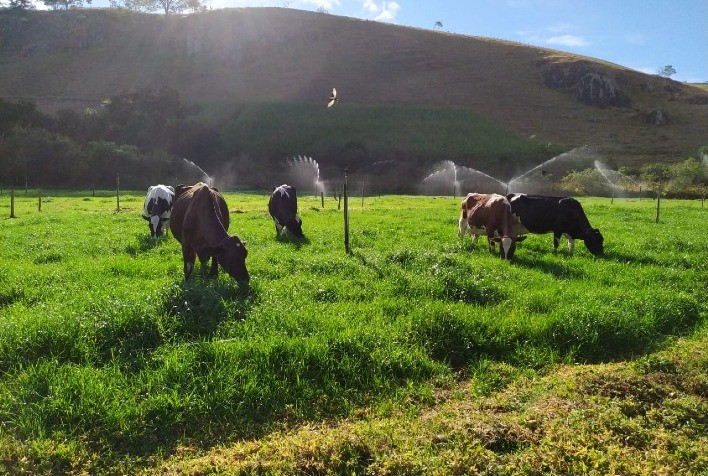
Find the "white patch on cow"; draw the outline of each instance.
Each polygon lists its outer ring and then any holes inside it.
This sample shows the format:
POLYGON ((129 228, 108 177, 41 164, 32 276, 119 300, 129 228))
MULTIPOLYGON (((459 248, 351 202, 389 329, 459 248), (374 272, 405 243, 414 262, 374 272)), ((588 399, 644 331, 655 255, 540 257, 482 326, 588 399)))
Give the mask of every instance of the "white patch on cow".
POLYGON ((280 193, 281 197, 286 196, 284 197, 289 197, 290 196, 287 189, 283 186, 280 186, 276 188, 276 192, 277 191, 280 193))
POLYGON ((566 238, 568 241, 568 246, 569 254, 573 254, 574 248, 574 242, 575 240, 569 235, 565 233, 564 232, 562 236, 566 238))
POLYGON ((501 240, 502 246, 504 253, 505 258, 508 259, 508 254, 510 249, 512 245, 512 239, 508 237, 503 237, 501 240))

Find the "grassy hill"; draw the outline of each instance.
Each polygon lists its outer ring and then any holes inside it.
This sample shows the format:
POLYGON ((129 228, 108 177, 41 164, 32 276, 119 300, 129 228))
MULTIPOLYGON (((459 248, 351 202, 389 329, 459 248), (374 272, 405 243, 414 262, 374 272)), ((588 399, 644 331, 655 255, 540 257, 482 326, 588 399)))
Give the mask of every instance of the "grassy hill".
POLYGON ((206 106, 205 121, 236 119, 245 106, 250 108, 249 123, 265 137, 263 143, 309 133, 320 147, 289 152, 314 154, 342 150, 349 140, 348 131, 354 129, 357 142, 381 152, 402 152, 415 156, 448 159, 495 173, 512 173, 499 157, 524 163, 539 163, 560 151, 587 144, 599 148, 618 165, 631 165, 651 161, 674 161, 696 154, 697 148, 706 144, 705 127, 708 122, 708 93, 701 88, 645 74, 602 61, 511 42, 425 30, 282 8, 245 8, 171 17, 106 10, 80 10, 64 12, 33 12, 21 18, 7 12, 0 12, 0 98, 32 98, 45 110, 94 106, 116 92, 133 88, 168 86, 178 90, 183 100, 206 106), (632 102, 629 107, 597 107, 578 102, 572 92, 546 86, 543 75, 553 64, 584 64, 593 72, 615 80, 632 102), (516 137, 511 143, 532 139, 526 150, 476 147, 472 144, 488 136, 488 126, 516 137), (351 124, 338 124, 340 141, 331 141, 331 117, 348 107, 357 107, 351 124), (462 118, 469 113, 482 120, 485 127, 446 127, 450 107, 462 118), (328 115, 312 111, 324 104, 333 85, 338 89, 342 102, 328 115), (670 118, 664 126, 647 125, 645 115, 660 107, 670 118), (369 120, 383 109, 395 111, 396 121, 377 122, 369 120), (285 129, 269 120, 274 114, 286 117, 296 126, 285 129), (425 114, 409 114, 411 107, 425 107, 425 114), (429 146, 417 147, 416 138, 429 146))

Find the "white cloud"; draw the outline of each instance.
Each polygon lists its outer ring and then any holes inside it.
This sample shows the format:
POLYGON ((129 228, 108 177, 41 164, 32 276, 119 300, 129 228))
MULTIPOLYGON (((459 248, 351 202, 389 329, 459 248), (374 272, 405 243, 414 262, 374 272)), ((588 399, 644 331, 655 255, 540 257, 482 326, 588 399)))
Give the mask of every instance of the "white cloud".
POLYGON ((384 1, 378 2, 371 0, 362 0, 361 2, 366 12, 367 17, 376 21, 394 22, 400 6, 396 1, 384 1))
POLYGON ((547 44, 552 45, 562 46, 569 47, 580 47, 587 46, 591 43, 584 38, 585 37, 574 35, 566 34, 564 35, 549 37, 546 41, 547 44))
POLYGON ((317 8, 321 7, 330 12, 335 8, 341 6, 341 2, 338 0, 302 0, 291 3, 291 6, 299 6, 299 5, 312 7, 317 8))
POLYGON ((645 35, 641 34, 630 34, 626 36, 625 37, 625 41, 630 44, 635 45, 643 45, 647 43, 647 39, 645 35))

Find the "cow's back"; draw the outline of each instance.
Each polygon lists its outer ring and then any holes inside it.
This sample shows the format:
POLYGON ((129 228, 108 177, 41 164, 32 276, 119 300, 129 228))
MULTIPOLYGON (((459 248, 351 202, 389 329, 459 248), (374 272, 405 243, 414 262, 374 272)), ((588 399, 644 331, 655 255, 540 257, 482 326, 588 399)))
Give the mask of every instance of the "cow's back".
POLYGON ((496 194, 484 194, 470 193, 462 203, 463 214, 467 219, 470 226, 474 228, 486 227, 489 233, 497 232, 501 236, 515 236, 513 224, 513 219, 509 202, 504 196, 496 194))
POLYGON ((199 183, 189 187, 180 187, 178 196, 173 205, 171 214, 170 227, 173 235, 181 244, 186 239, 201 246, 213 244, 215 240, 222 239, 229 226, 229 212, 225 201, 219 192, 203 183, 199 183))

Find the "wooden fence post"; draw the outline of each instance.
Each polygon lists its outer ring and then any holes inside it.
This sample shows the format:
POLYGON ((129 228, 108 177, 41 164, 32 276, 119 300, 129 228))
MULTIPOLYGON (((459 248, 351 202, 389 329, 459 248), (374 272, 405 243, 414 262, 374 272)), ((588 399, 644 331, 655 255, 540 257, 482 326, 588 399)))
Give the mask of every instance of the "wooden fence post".
POLYGON ((41 212, 42 210, 42 194, 40 189, 38 192, 38 211, 41 212))
POLYGON ((117 193, 116 195, 117 203, 117 207, 116 211, 120 213, 120 184, 119 173, 117 173, 116 178, 116 189, 117 193))
POLYGON ((324 208, 325 204, 324 203, 324 193, 322 190, 321 195, 321 208, 324 208))
POLYGON ((15 209, 15 191, 14 186, 11 190, 11 205, 10 218, 16 218, 14 211, 15 209))

